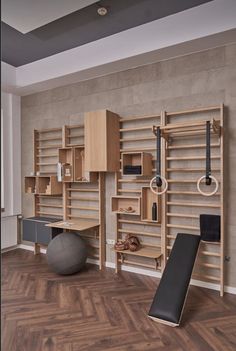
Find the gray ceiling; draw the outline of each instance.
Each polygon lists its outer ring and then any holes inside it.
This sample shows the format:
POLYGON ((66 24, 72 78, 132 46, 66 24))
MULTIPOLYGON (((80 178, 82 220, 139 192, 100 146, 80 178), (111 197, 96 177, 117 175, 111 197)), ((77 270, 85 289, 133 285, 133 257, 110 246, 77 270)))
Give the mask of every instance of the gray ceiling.
POLYGON ((96 40, 157 19, 212 1, 213 0, 113 0, 104 0, 68 15, 30 32, 26 34, 23 34, 6 24, 2 22, 2 60, 16 67, 47 57, 58 53, 96 40), (98 5, 105 6, 108 10, 108 14, 102 17, 97 14, 98 5))

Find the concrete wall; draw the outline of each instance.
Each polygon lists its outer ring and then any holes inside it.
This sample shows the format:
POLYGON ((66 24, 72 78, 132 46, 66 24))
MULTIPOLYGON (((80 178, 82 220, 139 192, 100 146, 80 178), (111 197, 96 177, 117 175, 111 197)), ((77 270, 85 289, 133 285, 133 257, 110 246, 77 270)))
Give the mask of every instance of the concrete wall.
MULTIPOLYGON (((226 191, 227 201, 226 221, 227 225, 226 238, 226 254, 232 258, 226 265, 226 285, 236 286, 236 216, 234 216, 236 205, 235 191, 236 187, 236 119, 234 115, 236 111, 236 43, 228 46, 212 49, 206 51, 185 56, 140 67, 71 85, 58 88, 27 96, 22 98, 22 177, 32 171, 33 159, 32 145, 33 139, 33 129, 49 128, 66 124, 74 124, 82 120, 84 112, 103 108, 107 108, 123 116, 159 113, 162 109, 170 111, 218 104, 222 102, 227 106, 226 171, 226 183, 230 191, 226 191)), ((107 217, 107 238, 114 238, 115 233, 114 218, 110 213, 109 201, 106 205, 107 217)), ((32 198, 23 194, 23 215, 28 216, 32 215, 32 198)), ((114 182, 114 175, 108 174, 106 180, 107 189, 106 197, 108 198, 115 193, 114 182)), ((111 261, 113 257, 107 249, 107 260, 111 261)))

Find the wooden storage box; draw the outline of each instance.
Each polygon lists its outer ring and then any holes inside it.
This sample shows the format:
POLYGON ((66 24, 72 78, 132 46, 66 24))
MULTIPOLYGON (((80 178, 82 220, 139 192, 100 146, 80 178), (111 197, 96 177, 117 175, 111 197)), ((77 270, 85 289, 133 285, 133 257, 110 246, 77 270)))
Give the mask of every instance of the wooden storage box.
POLYGON ((25 193, 29 193, 34 194, 37 192, 36 185, 36 176, 26 176, 25 179, 25 193))
POLYGON ((63 172, 62 181, 65 182, 72 182, 73 180, 73 164, 74 154, 73 156, 74 151, 73 148, 59 148, 59 161, 62 165, 62 174, 63 172))
POLYGON ((38 176, 36 182, 37 182, 36 186, 37 192, 37 194, 52 195, 61 195, 62 193, 62 183, 58 182, 56 176, 38 176))
POLYGON ((150 153, 142 152, 126 152, 122 153, 122 164, 121 162, 122 168, 122 175, 139 176, 151 176, 152 174, 152 156, 150 153), (132 174, 128 174, 124 172, 125 165, 126 166, 141 166, 141 173, 132 174))
POLYGON ((119 171, 120 165, 120 148, 119 121, 119 116, 116 114, 107 110, 100 110, 102 111, 89 112, 85 114, 85 170, 92 172, 114 172, 119 171))
POLYGON ((140 215, 140 197, 113 196, 112 199, 112 212, 118 213, 121 214, 136 215, 140 215), (124 210, 126 210, 130 207, 136 211, 134 212, 127 212, 124 210), (124 211, 121 210, 122 208, 124 211))
POLYGON ((97 173, 91 172, 86 172, 85 169, 85 154, 84 147, 82 146, 77 146, 79 147, 74 147, 74 158, 73 163, 74 177, 74 182, 96 182, 98 178, 98 177, 97 173))
POLYGON ((161 201, 160 196, 158 196, 153 193, 152 192, 149 187, 142 187, 141 194, 141 219, 142 221, 151 222, 156 222, 160 223, 161 217, 161 201), (157 205, 157 220, 152 220, 152 207, 153 203, 156 203, 157 205))

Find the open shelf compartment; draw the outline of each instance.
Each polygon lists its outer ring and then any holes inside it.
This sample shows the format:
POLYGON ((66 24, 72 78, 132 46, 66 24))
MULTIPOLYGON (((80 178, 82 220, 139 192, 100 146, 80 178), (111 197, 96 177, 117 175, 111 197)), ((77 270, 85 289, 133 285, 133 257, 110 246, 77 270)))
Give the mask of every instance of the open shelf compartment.
POLYGON ((141 221, 147 222, 160 223, 161 219, 161 201, 160 196, 158 196, 153 193, 149 187, 142 187, 141 192, 141 221), (157 219, 155 220, 152 219, 152 209, 153 203, 156 203, 157 207, 157 209, 156 213, 157 219))
POLYGON ((63 182, 72 182, 73 180, 73 152, 74 152, 73 148, 67 147, 63 148, 59 148, 58 150, 59 154, 59 163, 63 164, 62 165, 62 172, 63 176, 62 178, 63 182))
POLYGON ((61 195, 62 193, 62 183, 58 182, 56 176, 38 176, 36 181, 37 185, 36 183, 37 194, 52 195, 61 195))
POLYGON ((142 152, 123 152, 122 155, 122 163, 121 161, 122 169, 122 175, 139 176, 151 176, 152 174, 152 156, 150 153, 142 152), (131 167, 129 171, 126 168, 130 166, 131 167), (137 167, 137 169, 134 168, 137 167))
POLYGON ((74 157, 73 162, 74 178, 74 182, 88 183, 89 182, 96 182, 98 179, 98 174, 94 172, 89 172, 85 171, 85 150, 83 146, 78 146, 74 147, 74 157))
POLYGON ((36 176, 26 176, 25 179, 25 193, 31 194, 35 194, 37 192, 36 185, 36 176))
POLYGON ((113 196, 111 202, 112 200, 112 212, 114 212, 118 214, 135 215, 140 215, 140 197, 136 197, 120 196, 113 196), (134 211, 135 212, 131 212, 127 211, 131 206, 134 211))

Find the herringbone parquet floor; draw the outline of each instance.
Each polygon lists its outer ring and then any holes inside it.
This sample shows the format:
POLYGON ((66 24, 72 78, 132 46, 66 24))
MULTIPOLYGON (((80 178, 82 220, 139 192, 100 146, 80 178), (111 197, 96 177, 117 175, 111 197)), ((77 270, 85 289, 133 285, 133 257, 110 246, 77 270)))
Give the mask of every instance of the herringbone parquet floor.
POLYGON ((101 273, 96 266, 90 265, 81 273, 73 276, 62 277, 50 272, 47 265, 45 255, 34 256, 31 252, 18 249, 2 255, 2 350, 7 351, 154 351, 231 351, 236 350, 236 296, 227 294, 222 300, 217 292, 191 286, 180 328, 173 328, 155 323, 146 316, 158 283, 157 279, 125 272, 117 277, 110 268, 101 273))

